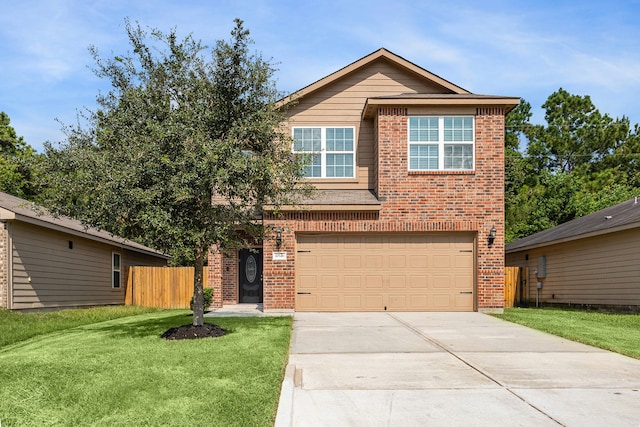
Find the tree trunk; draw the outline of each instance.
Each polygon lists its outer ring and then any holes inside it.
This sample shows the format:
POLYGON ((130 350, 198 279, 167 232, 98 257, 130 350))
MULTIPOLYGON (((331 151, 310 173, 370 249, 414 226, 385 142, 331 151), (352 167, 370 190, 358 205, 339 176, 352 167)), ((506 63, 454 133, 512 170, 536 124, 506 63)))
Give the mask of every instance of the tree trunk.
POLYGON ((194 268, 195 268, 194 274, 193 321, 193 326, 203 326, 204 306, 203 283, 203 271, 205 254, 201 247, 196 248, 194 268))

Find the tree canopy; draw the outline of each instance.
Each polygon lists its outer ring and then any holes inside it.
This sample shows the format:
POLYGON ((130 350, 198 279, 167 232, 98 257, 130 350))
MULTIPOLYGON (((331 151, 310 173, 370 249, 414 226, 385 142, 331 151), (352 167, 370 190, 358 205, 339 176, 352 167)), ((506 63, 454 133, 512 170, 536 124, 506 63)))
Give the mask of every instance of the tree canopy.
POLYGON ((30 199, 34 198, 38 192, 34 183, 37 172, 37 165, 39 157, 32 148, 26 143, 22 137, 18 137, 16 131, 10 124, 11 122, 9 116, 4 112, 0 112, 0 191, 12 194, 19 197, 30 199))
POLYGON ((194 296, 194 326, 202 325, 202 270, 209 248, 216 244, 224 249, 242 245, 245 240, 263 237, 263 229, 255 217, 265 204, 278 206, 292 201, 299 192, 308 190, 302 183, 301 159, 291 157, 291 137, 283 132, 284 112, 274 105, 282 97, 273 83, 274 67, 258 54, 249 52, 251 39, 241 20, 236 20, 230 41, 219 40, 211 50, 190 36, 179 39, 175 29, 166 34, 156 29, 146 31, 126 20, 126 31, 133 52, 107 58, 100 57, 97 47, 90 48, 97 66, 94 72, 111 83, 111 91, 97 97, 99 109, 83 114, 88 125, 67 127, 67 140, 60 147, 46 146, 47 170, 50 177, 47 193, 48 204, 91 225, 160 249, 182 259, 193 259, 195 267, 194 296))
POLYGON ((544 104, 546 125, 534 125, 530 123, 531 107, 524 99, 507 117, 505 123, 505 194, 506 240, 510 241, 529 235, 626 200, 640 193, 640 133, 637 123, 633 128, 627 117, 616 118, 600 113, 588 96, 573 95, 561 88, 548 97, 544 104))

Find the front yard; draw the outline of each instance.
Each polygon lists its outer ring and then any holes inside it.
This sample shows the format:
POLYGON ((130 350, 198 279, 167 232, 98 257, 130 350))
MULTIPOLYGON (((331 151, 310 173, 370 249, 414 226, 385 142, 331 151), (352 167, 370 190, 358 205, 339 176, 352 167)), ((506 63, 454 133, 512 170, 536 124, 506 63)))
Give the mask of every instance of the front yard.
POLYGON ((640 359, 640 315, 595 312, 575 310, 550 308, 539 309, 527 308, 505 309, 504 314, 495 316, 505 320, 520 324, 572 340, 640 359))
POLYGON ((224 337, 194 340, 168 341, 159 338, 166 329, 192 322, 189 312, 172 310, 150 313, 62 329, 0 347, 0 422, 1 426, 58 425, 102 425, 106 426, 179 425, 270 426, 275 418, 279 394, 288 351, 292 321, 290 317, 266 318, 210 318, 205 320, 225 328, 228 332, 224 337))

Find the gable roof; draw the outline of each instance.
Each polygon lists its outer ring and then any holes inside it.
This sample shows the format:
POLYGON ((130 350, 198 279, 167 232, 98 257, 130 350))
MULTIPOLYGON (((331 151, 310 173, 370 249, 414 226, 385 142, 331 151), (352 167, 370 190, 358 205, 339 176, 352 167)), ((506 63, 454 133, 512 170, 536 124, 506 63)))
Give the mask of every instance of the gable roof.
POLYGON ((311 84, 297 91, 293 94, 279 101, 277 106, 282 106, 296 99, 310 94, 365 66, 382 59, 389 61, 402 68, 420 77, 428 80, 442 87, 444 91, 453 94, 471 94, 467 90, 448 81, 437 75, 432 73, 425 69, 384 48, 380 48, 370 54, 311 84))
POLYGON ((638 197, 619 204, 573 220, 518 240, 506 245, 505 250, 508 253, 516 252, 568 241, 575 240, 640 227, 640 201, 638 197))
POLYGON ((85 238, 129 250, 166 259, 170 259, 171 257, 153 249, 126 239, 113 235, 105 231, 88 228, 79 221, 63 216, 56 217, 52 215, 45 209, 36 205, 31 202, 0 191, 0 222, 14 221, 14 220, 32 224, 53 230, 85 238))

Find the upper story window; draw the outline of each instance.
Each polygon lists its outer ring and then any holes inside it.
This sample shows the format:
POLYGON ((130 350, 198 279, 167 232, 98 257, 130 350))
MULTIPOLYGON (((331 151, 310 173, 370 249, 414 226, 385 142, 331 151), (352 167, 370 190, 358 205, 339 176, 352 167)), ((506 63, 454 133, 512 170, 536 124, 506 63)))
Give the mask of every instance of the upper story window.
POLYGON ((474 116, 415 116, 409 118, 409 171, 450 170, 474 170, 475 139, 474 130, 474 116))
POLYGON ((293 152, 310 154, 310 160, 304 170, 304 176, 311 178, 355 178, 355 127, 293 127, 293 152))

